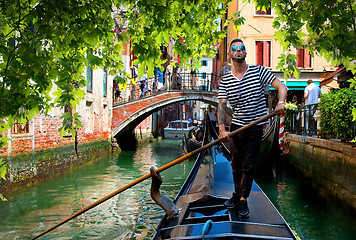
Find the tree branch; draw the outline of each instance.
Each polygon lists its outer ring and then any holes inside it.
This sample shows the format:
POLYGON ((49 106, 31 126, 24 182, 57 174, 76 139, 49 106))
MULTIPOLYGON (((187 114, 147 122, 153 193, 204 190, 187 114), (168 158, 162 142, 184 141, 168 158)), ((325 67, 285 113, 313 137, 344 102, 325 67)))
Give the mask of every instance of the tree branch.
POLYGON ((355 19, 354 15, 355 17, 354 12, 352 6, 351 0, 348 0, 348 4, 349 3, 352 15, 353 23, 353 27, 355 34, 356 32, 355 19))
MULTIPOLYGON (((41 5, 41 2, 39 3, 27 13, 24 17, 20 18, 20 17, 21 16, 19 12, 19 18, 17 22, 16 21, 16 26, 4 37, 6 38, 14 31, 16 30, 23 20, 25 20, 29 15, 35 11, 37 7, 41 5)), ((19 9, 21 9, 21 6, 19 6, 19 9)))
POLYGON ((10 61, 12 60, 12 56, 16 50, 18 45, 17 44, 14 48, 14 49, 10 54, 7 62, 6 65, 3 78, 4 82, 3 80, 2 88, 1 92, 4 93, 5 85, 5 81, 7 77, 6 75, 9 65, 10 61))
POLYGON ((7 11, 16 1, 17 0, 15 0, 11 3, 10 3, 8 7, 4 7, 4 8, 0 13, 7 11))

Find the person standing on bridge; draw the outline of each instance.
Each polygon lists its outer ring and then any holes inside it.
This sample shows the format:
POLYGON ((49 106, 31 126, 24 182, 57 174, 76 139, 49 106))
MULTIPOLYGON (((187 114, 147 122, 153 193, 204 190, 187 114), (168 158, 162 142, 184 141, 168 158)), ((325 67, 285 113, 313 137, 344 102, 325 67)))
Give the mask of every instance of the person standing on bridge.
POLYGON ((234 39, 230 44, 228 55, 232 61, 232 71, 223 76, 220 83, 218 96, 219 102, 218 114, 219 136, 222 141, 230 141, 231 146, 232 162, 231 162, 234 185, 234 191, 231 198, 225 202, 225 207, 232 208, 238 207, 238 214, 242 217, 248 217, 250 213, 247 202, 252 187, 254 167, 259 155, 263 130, 263 126, 267 121, 252 127, 230 138, 225 128, 227 101, 229 101, 233 110, 233 119, 230 127, 230 131, 236 130, 266 115, 266 103, 264 93, 264 84, 272 85, 278 92, 279 101, 274 111, 279 115, 284 113, 284 107, 287 94, 287 88, 272 73, 262 66, 247 64, 245 60, 247 54, 245 46, 241 39, 234 39))

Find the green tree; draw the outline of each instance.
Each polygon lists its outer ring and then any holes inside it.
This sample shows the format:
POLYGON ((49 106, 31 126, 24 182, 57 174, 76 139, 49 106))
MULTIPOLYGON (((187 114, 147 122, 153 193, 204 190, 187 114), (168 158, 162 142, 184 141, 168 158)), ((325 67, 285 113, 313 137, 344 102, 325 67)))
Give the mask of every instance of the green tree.
MULTIPOLYGON (((85 94, 86 81, 83 75, 85 67, 89 64, 94 67, 106 67, 111 75, 118 75, 119 85, 124 86, 127 80, 122 73, 123 65, 120 53, 123 48, 123 43, 131 39, 133 48, 140 64, 139 75, 142 75, 147 65, 149 76, 153 74, 154 66, 164 63, 160 58, 160 46, 167 46, 170 37, 175 40, 174 47, 175 53, 180 55, 182 60, 186 62, 191 58, 196 62, 204 55, 212 56, 215 50, 212 46, 222 38, 224 33, 218 30, 219 23, 217 19, 225 13, 229 0, 140 0, 136 1, 122 0, 65 0, 59 1, 37 0, 6 0, 0 2, 0 145, 1 149, 6 143, 6 131, 17 121, 24 123, 40 112, 46 113, 53 107, 64 107, 69 103, 73 110, 85 94), (128 24, 128 30, 117 35, 112 14, 114 7, 124 6, 128 11, 121 16, 128 24), (51 99, 49 93, 56 84, 55 99, 51 99)), ((74 114, 68 113, 63 114, 63 125, 60 129, 61 135, 68 131, 74 136, 75 131, 82 126, 79 120, 79 116, 74 110, 74 114)), ((0 160, 1 177, 4 177, 5 162, 0 160)))
POLYGON ((356 123, 353 119, 352 114, 352 107, 356 105, 356 91, 350 88, 345 88, 332 92, 328 94, 323 94, 319 103, 320 109, 320 117, 321 133, 324 137, 331 138, 337 138, 344 142, 352 140, 352 136, 355 136, 356 123))

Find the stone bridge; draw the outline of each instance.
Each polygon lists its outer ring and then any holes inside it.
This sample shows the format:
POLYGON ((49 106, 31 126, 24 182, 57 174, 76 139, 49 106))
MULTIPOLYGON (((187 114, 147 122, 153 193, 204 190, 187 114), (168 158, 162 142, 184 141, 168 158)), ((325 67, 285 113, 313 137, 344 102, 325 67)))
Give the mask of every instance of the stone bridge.
POLYGON ((130 132, 142 121, 153 113, 164 108, 165 107, 178 102, 193 100, 200 101, 216 106, 218 106, 217 91, 181 90, 171 90, 160 93, 147 97, 120 104, 113 107, 112 128, 112 137, 130 132))

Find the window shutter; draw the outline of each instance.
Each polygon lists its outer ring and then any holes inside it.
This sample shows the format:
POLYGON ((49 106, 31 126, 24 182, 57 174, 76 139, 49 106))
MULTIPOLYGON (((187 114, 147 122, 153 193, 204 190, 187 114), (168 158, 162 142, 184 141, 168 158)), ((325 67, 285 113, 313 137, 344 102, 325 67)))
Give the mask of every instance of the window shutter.
POLYGON ((304 48, 304 67, 307 68, 311 68, 311 55, 306 48, 305 50, 304 48))
POLYGON ((300 68, 304 67, 304 55, 303 57, 304 53, 304 50, 302 49, 297 49, 297 53, 296 54, 298 58, 297 63, 297 67, 300 68))
POLYGON ((92 73, 93 75, 93 70, 89 63, 89 60, 88 63, 86 71, 87 88, 87 90, 88 92, 92 92, 92 84, 93 78, 92 73))
POLYGON ((256 65, 260 65, 263 66, 263 42, 261 41, 256 41, 255 46, 256 51, 255 54, 255 61, 256 65))
POLYGON ((107 72, 106 67, 104 67, 103 74, 103 96, 106 97, 107 95, 107 72))
POLYGON ((267 41, 264 41, 263 44, 263 66, 266 67, 271 67, 271 42, 267 41))

